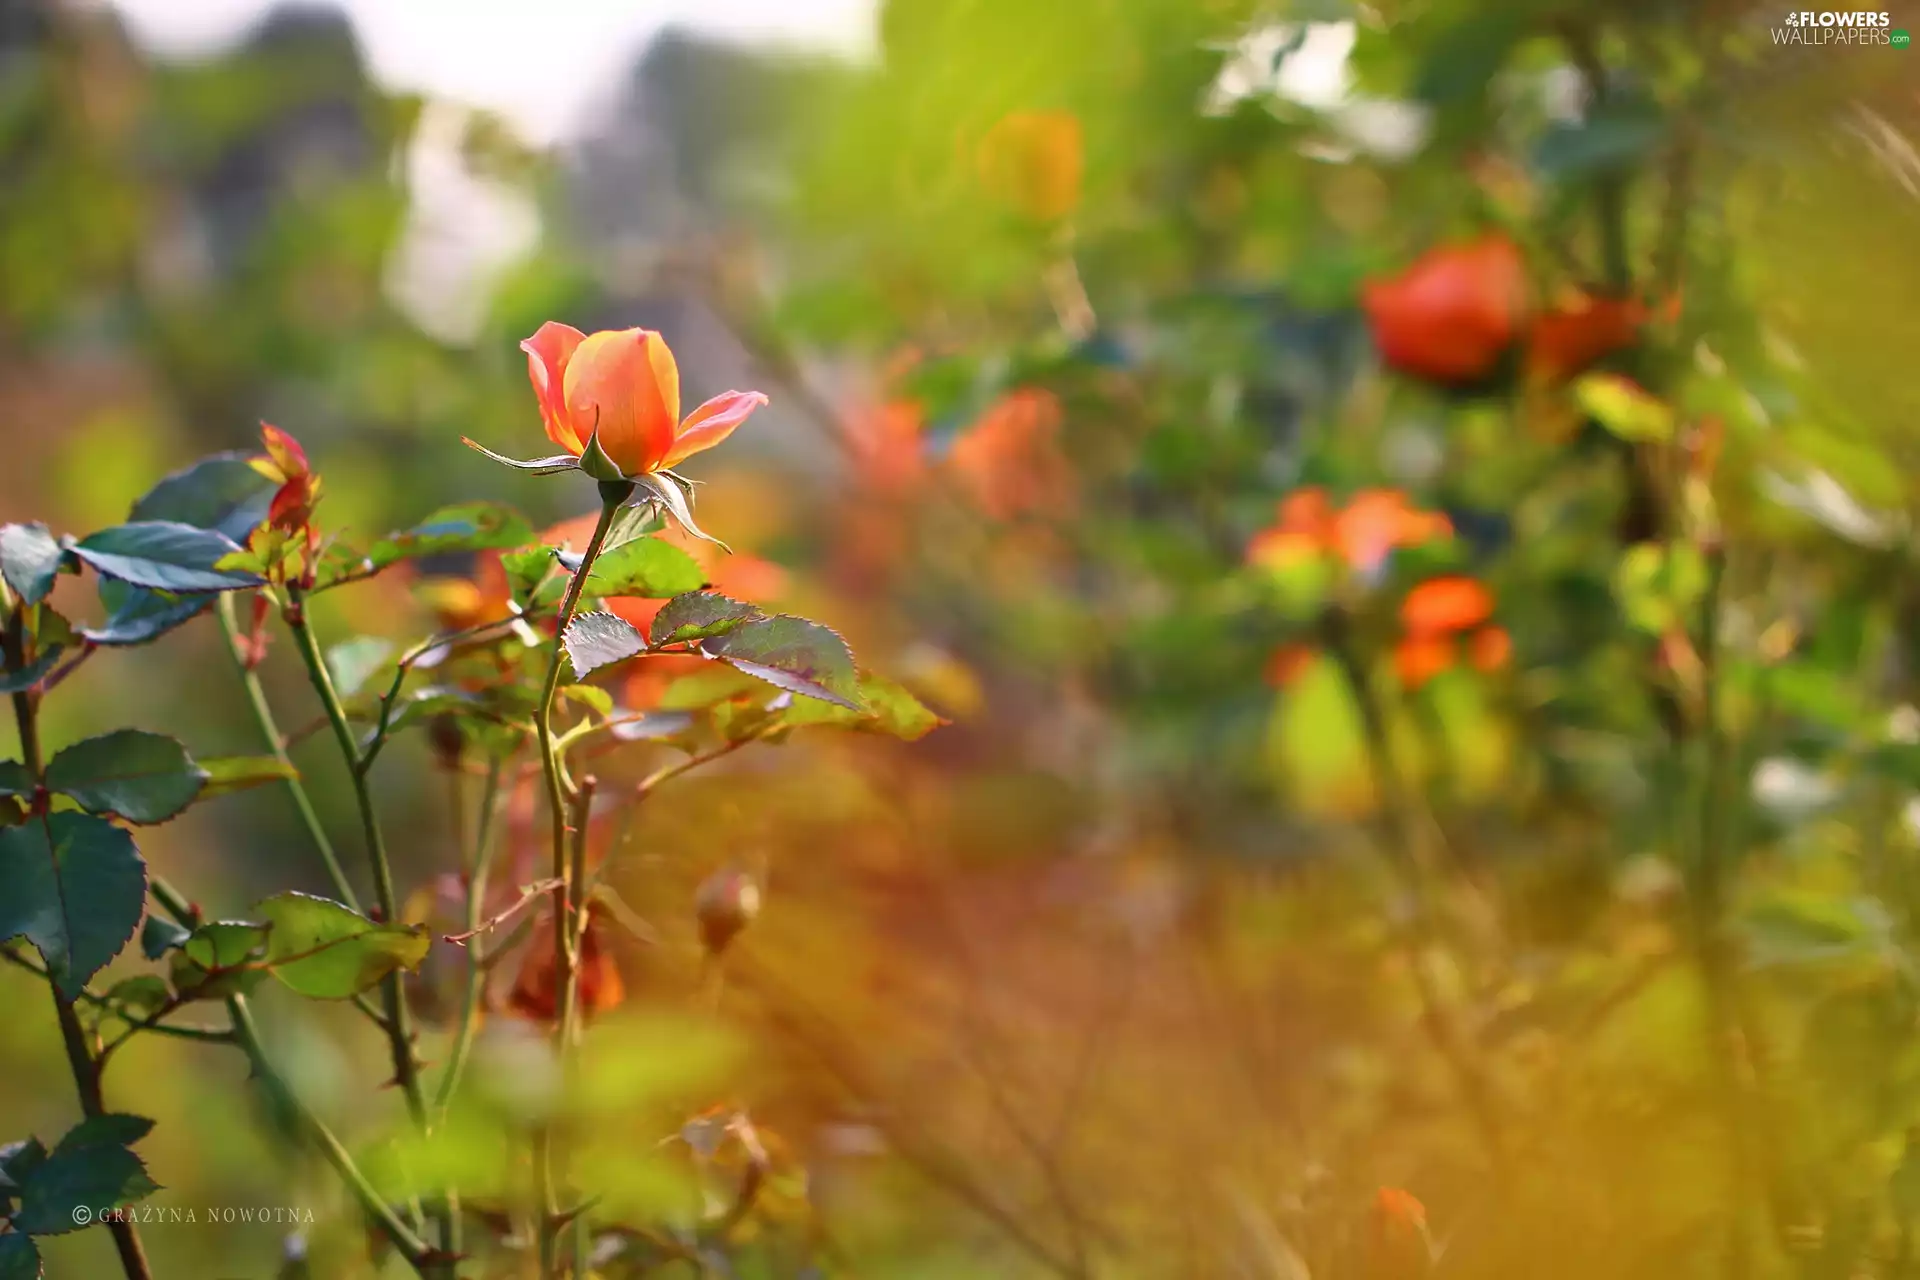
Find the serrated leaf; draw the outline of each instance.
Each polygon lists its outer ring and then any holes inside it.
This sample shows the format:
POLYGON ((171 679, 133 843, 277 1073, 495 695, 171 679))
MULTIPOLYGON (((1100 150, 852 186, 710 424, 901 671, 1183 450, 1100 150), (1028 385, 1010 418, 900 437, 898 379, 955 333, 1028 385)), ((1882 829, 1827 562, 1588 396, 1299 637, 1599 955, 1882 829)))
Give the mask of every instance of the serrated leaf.
POLYGON ((393 652, 394 645, 384 638, 375 636, 360 636, 333 646, 325 653, 325 661, 337 693, 344 699, 358 692, 370 677, 384 665, 393 652))
POLYGON ((66 1136, 20 1186, 20 1209, 12 1219, 15 1230, 31 1235, 56 1235, 79 1230, 103 1211, 132 1204, 159 1189, 128 1145, 149 1131, 153 1123, 134 1116, 106 1115, 87 1119, 66 1136), (90 1212, 83 1219, 75 1213, 82 1208, 90 1212))
POLYGON ((697 562, 684 551, 657 537, 640 537, 600 555, 591 569, 586 588, 596 597, 632 597, 662 599, 696 590, 705 583, 705 575, 697 562))
POLYGON ((196 762, 208 777, 199 798, 204 799, 274 783, 297 781, 301 774, 291 763, 272 756, 237 756, 201 759, 196 762))
POLYGON ((907 741, 916 741, 949 722, 928 708, 904 687, 893 681, 863 670, 858 675, 858 693, 866 709, 855 711, 838 704, 812 699, 796 700, 781 717, 785 725, 796 727, 815 725, 839 725, 861 731, 888 735, 907 741))
POLYGON ((31 1238, 24 1234, 15 1232, 0 1237, 0 1280, 42 1280, 43 1274, 41 1259, 31 1238))
POLYGON ((83 637, 97 645, 124 646, 146 643, 197 616, 212 606, 212 598, 204 595, 177 596, 130 585, 115 578, 100 578, 97 591, 108 616, 100 626, 83 626, 79 630, 83 637))
POLYGON ((462 443, 500 464, 535 474, 552 474, 568 470, 576 470, 580 467, 578 458, 569 454, 555 455, 533 460, 519 460, 495 452, 469 438, 462 437, 462 443))
POLYGON ((703 649, 745 673, 802 696, 825 700, 860 712, 858 678, 850 649, 838 634, 822 624, 789 615, 776 615, 747 621, 726 634, 703 642, 703 649))
POLYGON ((131 522, 100 531, 72 545, 73 552, 100 573, 141 587, 172 592, 219 591, 262 585, 263 579, 250 572, 217 569, 220 560, 241 550, 232 540, 217 532, 168 521, 131 522))
POLYGON ((37 604, 51 592, 66 554, 59 540, 41 523, 0 525, 0 574, 26 604, 37 604))
POLYGON ((0 898, 0 942, 24 935, 40 952, 63 995, 73 1000, 91 977, 121 951, 141 922, 147 889, 147 869, 128 833, 100 819, 83 813, 61 812, 44 815, 24 825, 0 829, 0 882, 7 890, 0 898))
POLYGON ((139 825, 167 821, 188 807, 199 796, 209 777, 176 739, 139 730, 126 729, 76 743, 57 754, 46 768, 47 787, 69 797, 91 813, 116 815, 139 825))
POLYGON ((168 952, 180 947, 191 935, 190 931, 164 916, 151 915, 142 927, 140 936, 142 953, 150 960, 156 960, 168 952))
POLYGON ((277 978, 295 992, 316 999, 345 999, 367 990, 397 970, 415 968, 426 958, 432 939, 424 925, 377 924, 342 905, 323 898, 289 892, 262 901, 255 911, 272 926, 265 961, 277 978))
POLYGON ((649 626, 650 643, 655 647, 717 637, 746 621, 763 616, 757 606, 712 591, 696 591, 676 596, 659 610, 649 626))
POLYGON ((20 670, 0 670, 0 695, 19 692, 29 689, 52 671, 63 651, 58 646, 45 651, 32 663, 20 670))
POLYGON ((614 614, 596 611, 579 614, 570 621, 562 638, 562 643, 576 677, 583 677, 599 668, 634 656, 646 650, 646 643, 640 632, 629 623, 614 614))
POLYGON ((46 1160, 49 1153, 43 1144, 34 1136, 22 1140, 0 1146, 0 1187, 16 1189, 46 1160))
POLYGON ((230 452, 210 455, 164 478, 135 503, 128 519, 135 521, 169 521, 218 532, 237 543, 244 543, 248 535, 267 518, 277 485, 253 467, 249 454, 230 452))

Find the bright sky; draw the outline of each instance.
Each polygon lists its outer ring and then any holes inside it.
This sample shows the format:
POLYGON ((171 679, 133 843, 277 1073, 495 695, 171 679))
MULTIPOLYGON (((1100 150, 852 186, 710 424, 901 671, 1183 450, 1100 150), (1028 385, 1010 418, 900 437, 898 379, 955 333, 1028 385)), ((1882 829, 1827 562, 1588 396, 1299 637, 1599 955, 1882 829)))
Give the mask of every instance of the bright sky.
MULTIPOLYGON (((375 74, 387 85, 502 112, 531 143, 550 143, 574 131, 582 115, 608 94, 648 39, 664 26, 676 24, 715 34, 863 53, 873 48, 876 0, 334 0, 352 19, 375 74)), ((274 0, 112 0, 144 43, 165 56, 187 56, 216 50, 237 38, 270 9, 274 0)))

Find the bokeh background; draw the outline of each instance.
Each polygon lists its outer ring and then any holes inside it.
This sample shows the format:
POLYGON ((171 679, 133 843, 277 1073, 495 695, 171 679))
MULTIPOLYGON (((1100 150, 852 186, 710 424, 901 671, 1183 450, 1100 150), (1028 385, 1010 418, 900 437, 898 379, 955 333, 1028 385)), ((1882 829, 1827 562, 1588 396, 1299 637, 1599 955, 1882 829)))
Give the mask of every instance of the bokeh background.
MULTIPOLYGON (((591 490, 498 469, 458 442, 545 453, 518 343, 545 320, 666 333, 691 397, 763 389, 772 406, 695 464, 702 524, 736 548, 711 571, 725 590, 822 620, 952 722, 917 743, 822 735, 745 751, 614 824, 615 883, 647 927, 616 940, 633 1037, 609 1069, 633 1092, 606 1139, 646 1148, 704 1105, 743 1104, 780 1143, 783 1172, 739 1275, 1369 1277, 1894 1277, 1920 1275, 1920 1012, 1912 950, 1920 890, 1912 299, 1920 295, 1920 52, 1779 44, 1780 15, 1728 2, 1115 0, 665 4, 393 0, 275 8, 246 0, 0 1, 0 517, 80 532, 118 522, 155 479, 210 450, 253 448, 261 419, 295 433, 326 480, 323 524, 362 540, 471 497, 512 501, 541 528, 588 512, 591 490), (1521 246, 1541 294, 1607 285, 1670 307, 1606 363, 1723 440, 1717 465, 1607 434, 1605 404, 1510 368, 1463 389, 1388 369, 1360 304, 1364 283, 1490 225, 1521 246), (1393 489, 1454 532, 1340 588, 1354 630, 1338 648, 1313 620, 1325 590, 1248 561, 1288 494, 1393 489), (1415 676, 1395 644, 1396 609, 1410 585, 1442 571, 1485 584, 1508 649, 1415 676), (763 878, 767 901, 716 990, 701 974, 693 886, 734 863, 763 878), (1672 464, 1700 476, 1714 510, 1636 508, 1672 464)), ((147 1037, 115 1057, 109 1097, 159 1124, 142 1146, 167 1206, 312 1206, 319 1225, 156 1225, 146 1236, 161 1276, 370 1275, 331 1239, 355 1230, 324 1172, 274 1140, 235 1054, 147 1037)), ((201 622, 148 649, 102 654, 46 705, 53 745, 130 722, 220 756, 260 750, 218 631, 201 622)), ((217 915, 281 888, 326 889, 286 795, 270 787, 209 804, 142 837, 146 856, 217 915)), ((294 1083, 343 1129, 377 1147, 395 1106, 364 1023, 262 998, 294 1083)), ((382 758, 377 787, 408 892, 457 867, 474 791, 413 734, 382 758)), ((63 1132, 75 1108, 42 991, 0 970, 0 1137, 63 1132)), ((351 851, 356 817, 297 662, 282 640, 261 672, 330 831, 351 851)), ((425 578, 473 571, 455 559, 328 594, 321 630, 415 641, 437 625, 425 578)), ((55 1280, 113 1273, 99 1231, 46 1243, 55 1280)), ((515 849, 539 843, 531 799, 509 810, 515 849)))

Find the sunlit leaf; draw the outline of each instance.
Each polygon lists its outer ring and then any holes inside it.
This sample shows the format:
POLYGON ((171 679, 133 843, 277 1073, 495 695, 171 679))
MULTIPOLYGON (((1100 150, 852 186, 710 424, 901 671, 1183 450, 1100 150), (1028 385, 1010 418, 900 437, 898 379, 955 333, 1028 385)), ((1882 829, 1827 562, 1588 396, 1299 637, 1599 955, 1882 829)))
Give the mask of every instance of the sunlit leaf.
POLYGON ((101 625, 80 627, 80 634, 96 645, 122 646, 146 643, 193 618, 212 606, 212 597, 204 595, 179 596, 130 585, 113 578, 100 578, 97 591, 108 615, 101 625))
POLYGON ((822 624, 789 615, 774 615, 745 622, 726 633, 703 642, 703 649, 745 673, 802 696, 826 700, 856 711, 860 711, 858 679, 850 649, 838 634, 822 624))
POLYGON ((197 759, 196 763, 206 775, 207 781, 201 793, 203 799, 278 782, 299 780, 299 772, 293 765, 274 756, 234 756, 197 759))
POLYGON ((662 599, 696 590, 705 582, 705 575, 696 561, 684 551, 657 537, 640 537, 599 556, 590 572, 587 587, 596 597, 632 597, 662 599))
POLYGON ((136 521, 170 521, 219 532, 236 543, 244 543, 249 533, 266 520, 277 485, 253 467, 249 455, 232 452, 208 456, 164 478, 135 503, 128 519, 136 521))
POLYGON ((171 521, 131 522, 100 531, 72 545, 72 551, 101 574, 138 586, 173 592, 218 591, 261 585, 262 579, 253 573, 220 569, 215 566, 241 548, 223 534, 171 521))
POLYGON ((277 979, 299 994, 318 999, 343 999, 364 992, 396 970, 416 968, 426 957, 432 940, 424 925, 378 924, 336 902, 291 891, 259 902, 255 910, 271 927, 264 961, 277 979))
POLYGON ((762 615, 759 607, 710 591, 694 591, 670 599, 654 617, 649 628, 650 642, 655 647, 701 640, 721 635, 742 623, 762 615))
POLYGON ((864 704, 864 710, 851 709, 838 703, 809 698, 796 699, 781 715, 782 723, 790 726, 835 725, 915 741, 948 722, 928 708, 898 683, 866 671, 860 671, 857 683, 858 696, 864 704))
POLYGON ((562 642, 576 676, 583 677, 601 667, 635 656, 646 649, 645 641, 638 630, 617 615, 604 612, 587 612, 575 616, 569 623, 562 642))
POLYGON ((41 523, 0 525, 0 574, 26 604, 37 604, 51 592, 66 554, 58 539, 41 523))

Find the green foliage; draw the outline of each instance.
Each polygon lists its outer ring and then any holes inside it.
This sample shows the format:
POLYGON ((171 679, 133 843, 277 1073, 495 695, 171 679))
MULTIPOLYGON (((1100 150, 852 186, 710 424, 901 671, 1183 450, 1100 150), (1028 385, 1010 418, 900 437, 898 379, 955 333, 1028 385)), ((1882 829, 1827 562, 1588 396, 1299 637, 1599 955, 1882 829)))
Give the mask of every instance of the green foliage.
POLYGON ((147 870, 129 834, 89 814, 61 812, 41 816, 19 826, 0 828, 0 883, 8 891, 0 897, 0 943, 23 935, 39 950, 63 995, 73 1000, 92 976, 118 953, 133 935, 145 911, 147 870))
POLYGON ((26 604, 37 604, 49 594, 62 567, 66 551, 43 523, 0 525, 0 574, 26 604))
POLYGON ((179 814, 199 797, 209 778, 207 771, 195 763, 177 740, 158 734, 128 729, 86 740, 63 749, 47 764, 47 786, 65 795, 91 813, 114 816, 139 824, 161 823, 179 814))
POLYGON ((636 656, 646 650, 645 638, 631 624, 611 613, 592 611, 578 614, 570 620, 562 638, 568 660, 575 675, 582 678, 599 668, 636 656))
POLYGON ((225 453, 208 456, 163 479, 134 504, 128 519, 137 522, 166 521, 217 532, 237 544, 244 544, 251 531, 266 520, 276 485, 253 466, 246 454, 225 453))
POLYGON ((270 930, 267 926, 243 921, 216 921, 199 926, 170 954, 169 979, 181 999, 210 1000, 248 992, 265 976, 260 966, 266 951, 270 930))
POLYGON ((430 555, 516 548, 528 542, 534 531, 515 510, 494 502, 466 502, 437 509, 413 528, 390 535, 370 546, 364 557, 340 567, 340 575, 362 576, 382 570, 402 560, 430 555))
POLYGON ((269 931, 262 961, 279 981, 297 993, 315 999, 345 999, 371 988, 396 970, 418 967, 433 941, 423 925, 377 924, 336 902, 299 893, 285 893, 264 900, 254 909, 266 922, 269 931))
POLYGON ((861 707, 856 709, 835 701, 807 698, 794 701, 781 715, 781 724, 794 727, 820 725, 843 727, 895 737, 907 741, 917 741, 948 722, 928 708, 899 683, 862 669, 858 674, 856 691, 861 707))
POLYGON ((649 626, 650 643, 654 648, 704 640, 722 635, 746 621, 762 616, 761 610, 756 606, 711 591, 696 591, 670 599, 654 617, 649 626))
POLYGON ((639 537, 631 540, 601 555, 595 562, 585 589, 596 597, 634 597, 662 599, 697 590, 703 585, 704 576, 698 564, 687 553, 656 537, 639 537))
POLYGON ((11 1219, 15 1230, 31 1236, 60 1235, 81 1229, 101 1213, 138 1202, 160 1188, 148 1175, 144 1163, 128 1148, 151 1131, 152 1121, 130 1115, 104 1114, 82 1121, 19 1180, 19 1207, 11 1219))
POLYGON ((703 642, 703 650, 739 670, 789 692, 829 702, 851 711, 863 712, 858 677, 851 652, 842 638, 828 627, 801 618, 780 615, 749 620, 723 634, 703 642))
POLYGON ((253 573, 219 568, 219 563, 240 550, 232 540, 217 532, 168 521, 134 521, 95 533, 73 544, 70 550, 98 572, 137 587, 173 592, 218 591, 261 585, 262 580, 253 573))
POLYGON ((0 1280, 41 1280, 43 1273, 40 1259, 37 1250, 30 1237, 23 1234, 8 1234, 0 1237, 0 1280))

